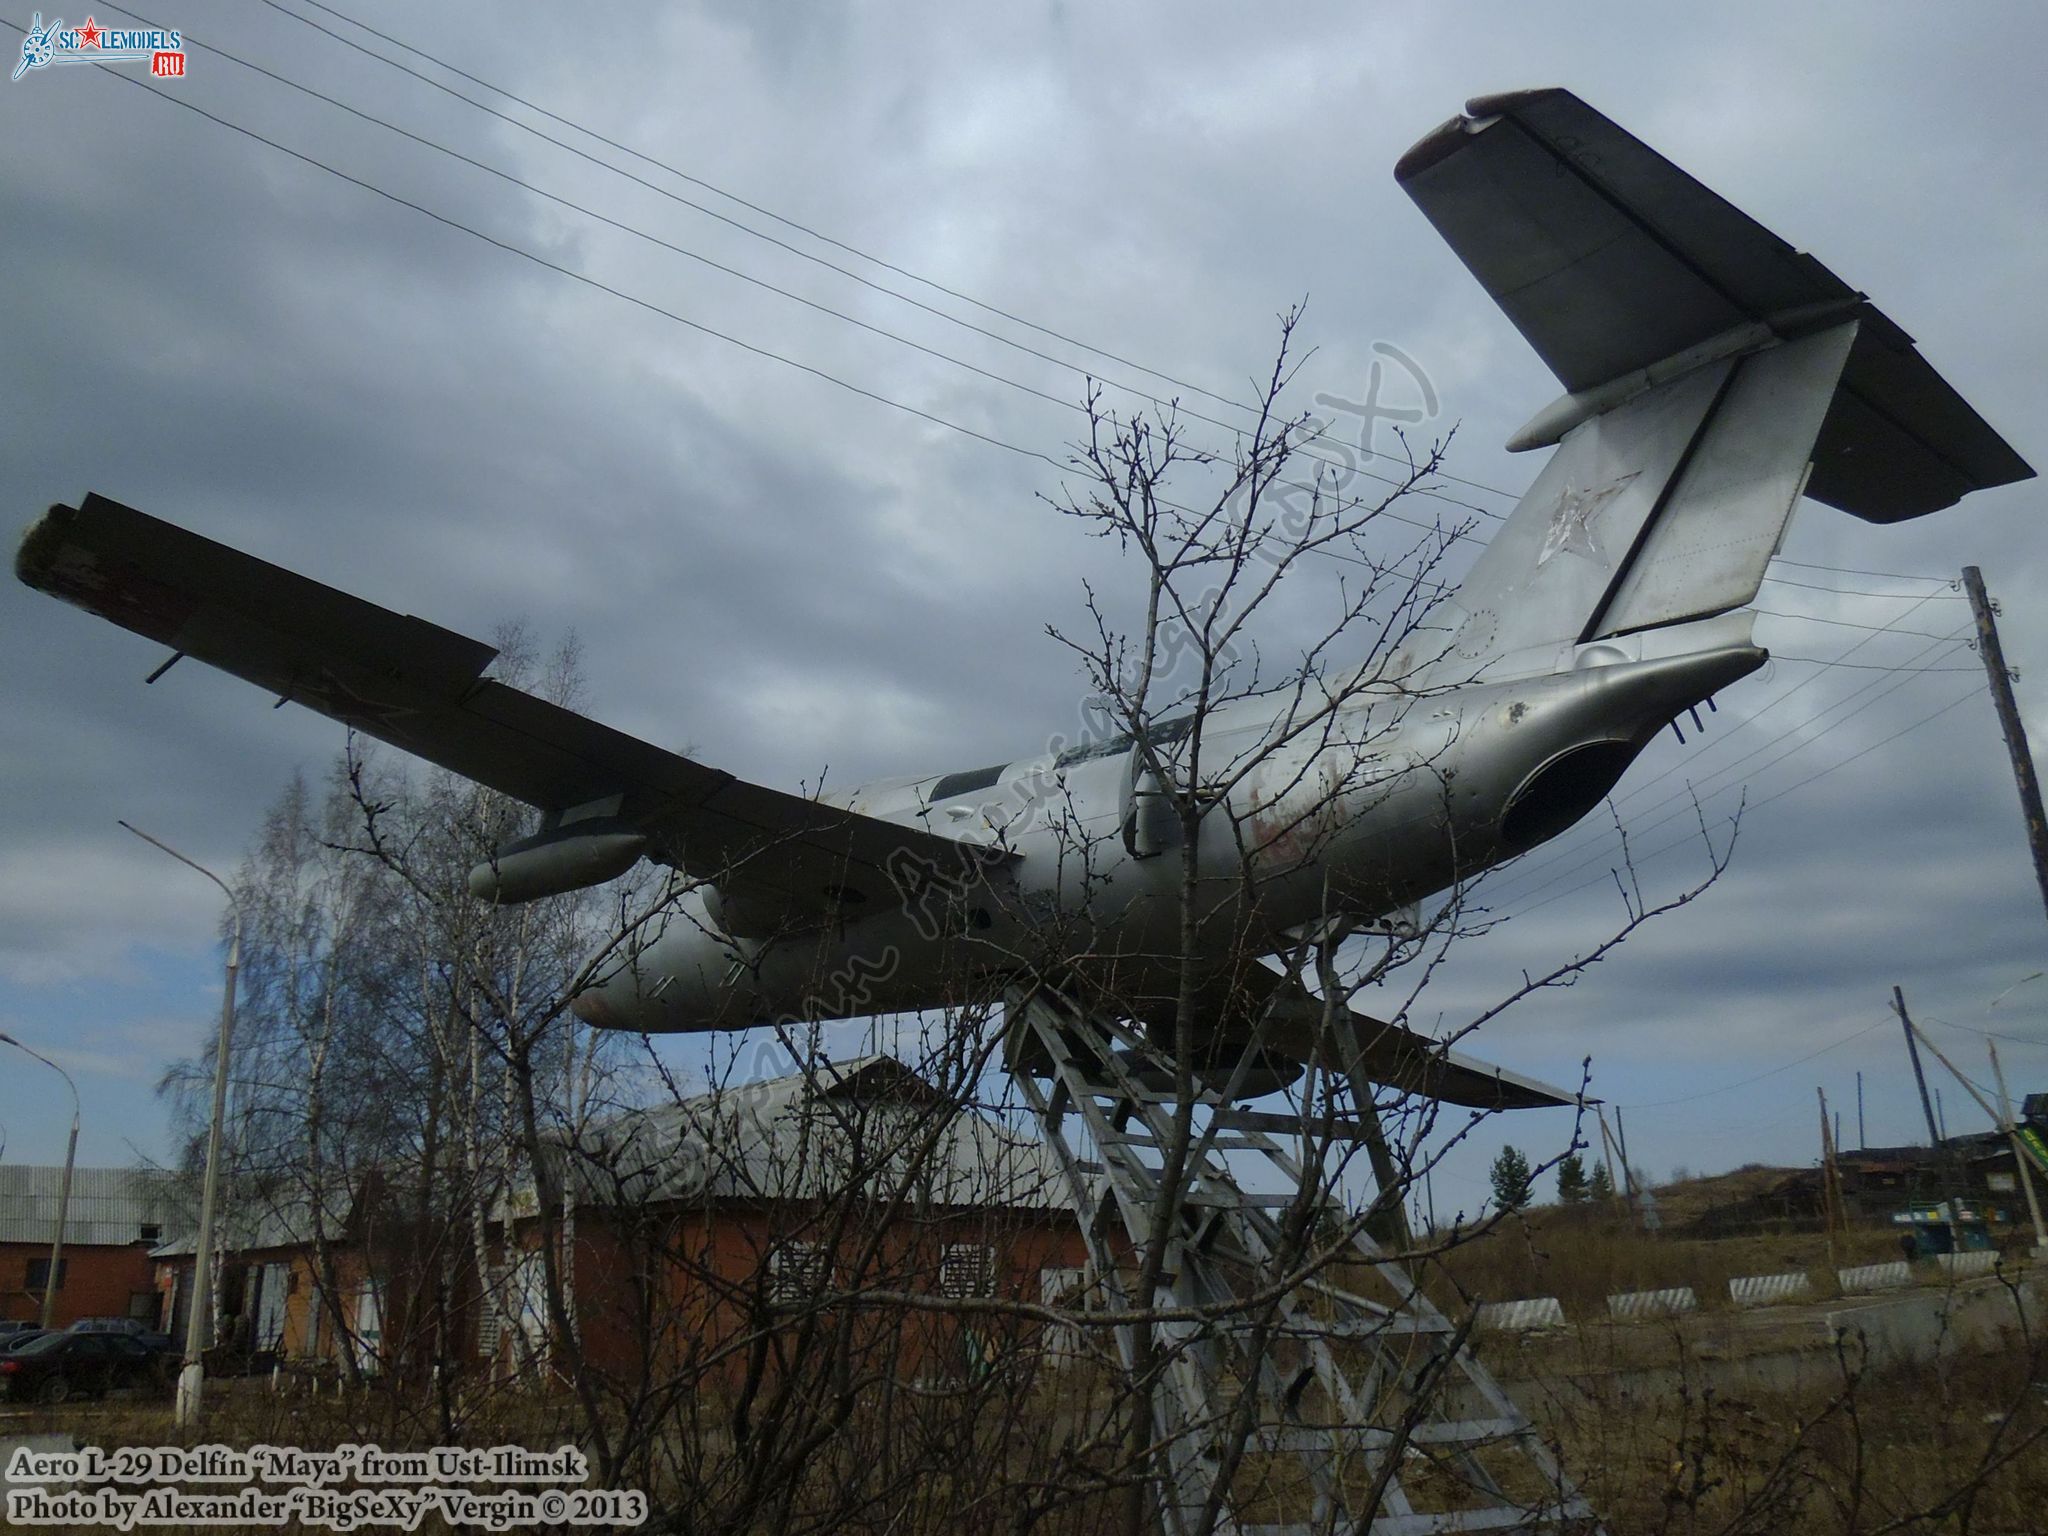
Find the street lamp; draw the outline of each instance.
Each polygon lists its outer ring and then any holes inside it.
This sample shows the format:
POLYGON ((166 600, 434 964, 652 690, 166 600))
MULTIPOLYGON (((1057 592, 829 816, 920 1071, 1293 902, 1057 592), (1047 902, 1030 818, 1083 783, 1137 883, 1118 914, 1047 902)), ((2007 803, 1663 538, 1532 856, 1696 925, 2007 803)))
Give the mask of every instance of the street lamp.
POLYGON ((56 1071, 65 1081, 73 1102, 73 1112, 61 1185, 56 1225, 41 1306, 40 1325, 45 1330, 52 1329, 56 1289, 60 1282, 64 1237, 79 1128, 79 1101, 73 1081, 61 1066, 7 1033, 0 1031, 0 1043, 11 1045, 56 1071))
POLYGON ((228 899, 232 925, 217 1046, 212 1102, 192 1290, 185 1334, 184 1357, 176 1395, 176 1422, 181 1429, 195 1425, 200 1417, 203 1386, 203 1352, 208 1340, 211 1307, 210 1276, 215 1217, 242 926, 241 913, 233 891, 216 874, 159 840, 122 819, 119 825, 212 881, 228 899))

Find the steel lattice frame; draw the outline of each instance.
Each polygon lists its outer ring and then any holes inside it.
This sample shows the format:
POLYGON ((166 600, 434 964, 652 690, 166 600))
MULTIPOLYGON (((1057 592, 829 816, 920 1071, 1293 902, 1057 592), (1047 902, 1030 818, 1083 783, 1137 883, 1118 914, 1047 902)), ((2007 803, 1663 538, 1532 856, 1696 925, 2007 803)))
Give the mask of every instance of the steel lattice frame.
MULTIPOLYGON (((1463 1335, 1361 1231, 1350 1264, 1368 1268, 1391 1299, 1380 1303, 1317 1275, 1289 1286, 1280 1271, 1298 1249, 1281 1227, 1306 1171, 1281 1143, 1289 1118, 1238 1109, 1204 1091, 1181 1194, 1164 1232, 1152 1231, 1161 1181, 1157 1161, 1174 1125, 1175 1094, 1146 1084, 1171 1080, 1171 1064, 1130 1027, 1039 987, 1006 999, 1015 1077, 1063 1171, 1094 1269, 1093 1291, 1108 1308, 1134 1309, 1135 1257, 1158 1240, 1167 1250, 1151 1305, 1163 1318, 1114 1330, 1125 1370, 1137 1364, 1140 1326, 1152 1328, 1156 1371, 1152 1402, 1162 1508, 1170 1536, 1200 1532, 1221 1477, 1232 1424, 1253 1418, 1232 1485, 1208 1528, 1240 1535, 1356 1531, 1398 1536, 1444 1531, 1597 1529, 1582 1499, 1563 1482, 1547 1446, 1462 1344, 1463 1335), (1278 1173, 1285 1194, 1249 1192, 1234 1173, 1225 1155, 1278 1173)), ((1325 1192, 1318 1221, 1345 1218, 1325 1192)))

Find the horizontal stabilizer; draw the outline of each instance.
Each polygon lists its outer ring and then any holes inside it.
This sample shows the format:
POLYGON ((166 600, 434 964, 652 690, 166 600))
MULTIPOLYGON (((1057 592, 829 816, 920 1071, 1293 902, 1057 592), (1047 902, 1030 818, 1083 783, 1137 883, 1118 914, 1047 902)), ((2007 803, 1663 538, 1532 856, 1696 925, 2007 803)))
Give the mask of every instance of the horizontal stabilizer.
POLYGON ((1572 1107, 1580 1103, 1580 1096, 1457 1052, 1415 1031, 1340 1006, 1334 1020, 1328 1019, 1329 1005, 1299 983, 1260 965, 1244 967, 1243 983, 1251 993, 1265 997, 1261 1040, 1273 1053, 1319 1064, 1356 1081, 1378 1083, 1445 1102, 1485 1110, 1572 1107))
POLYGON ((1896 521, 1947 507, 1969 492, 2031 477, 2030 467, 1919 354, 1911 337, 1814 258, 1797 250, 1567 91, 1549 88, 1481 98, 1408 151, 1395 168, 1399 182, 1572 395, 1589 394, 1746 328, 1789 340, 1855 320, 1855 341, 1820 433, 1806 495, 1872 521, 1896 521))

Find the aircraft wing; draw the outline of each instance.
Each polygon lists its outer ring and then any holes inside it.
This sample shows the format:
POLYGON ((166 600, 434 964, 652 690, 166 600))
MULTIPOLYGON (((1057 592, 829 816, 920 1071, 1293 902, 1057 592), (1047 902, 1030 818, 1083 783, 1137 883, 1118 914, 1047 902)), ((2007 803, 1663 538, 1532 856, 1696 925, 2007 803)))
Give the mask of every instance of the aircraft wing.
POLYGON ((27 584, 192 657, 544 811, 557 813, 621 797, 614 816, 652 831, 650 855, 801 912, 831 909, 850 895, 881 900, 904 857, 954 873, 1012 856, 743 781, 483 676, 497 652, 491 647, 420 619, 392 612, 95 494, 77 508, 55 506, 23 537, 16 573, 27 584))
POLYGON ((1275 1051, 1302 1061, 1317 1060, 1329 1070, 1454 1104, 1488 1110, 1576 1106, 1581 1097, 1453 1050, 1419 1033, 1345 1007, 1336 1021, 1336 1041, 1322 1045, 1326 1003, 1299 983, 1257 964, 1243 967, 1239 983, 1260 1003, 1264 1019, 1264 1040, 1275 1051))
POLYGON ((1541 89, 1484 97, 1412 147, 1397 164, 1395 178, 1570 392, 1593 391, 1747 326, 1760 325, 1786 339, 1857 319, 1857 337, 1815 450, 1807 495, 1871 521, 1894 521, 1938 510, 1971 491, 2030 477, 2033 470, 1919 354, 1910 336, 1814 257, 1799 251, 1566 90, 1541 89))

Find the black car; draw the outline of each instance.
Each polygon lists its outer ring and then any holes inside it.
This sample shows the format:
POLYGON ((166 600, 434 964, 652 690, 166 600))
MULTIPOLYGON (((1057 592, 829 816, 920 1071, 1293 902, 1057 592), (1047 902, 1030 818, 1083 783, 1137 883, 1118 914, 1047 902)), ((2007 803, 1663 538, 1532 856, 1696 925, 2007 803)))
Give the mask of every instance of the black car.
POLYGON ((119 1334, 75 1333, 66 1331, 43 1334, 0 1356, 0 1394, 12 1401, 32 1401, 55 1404, 80 1395, 99 1396, 114 1388, 161 1383, 160 1358, 130 1336, 119 1334))
POLYGON ((0 1353, 11 1353, 33 1340, 44 1336, 53 1331, 33 1326, 0 1336, 0 1353))
POLYGON ((149 1329, 141 1322, 135 1319, 109 1316, 81 1318, 71 1323, 67 1331, 78 1333, 90 1333, 128 1337, 136 1340, 154 1353, 170 1353, 174 1347, 169 1335, 149 1329))

